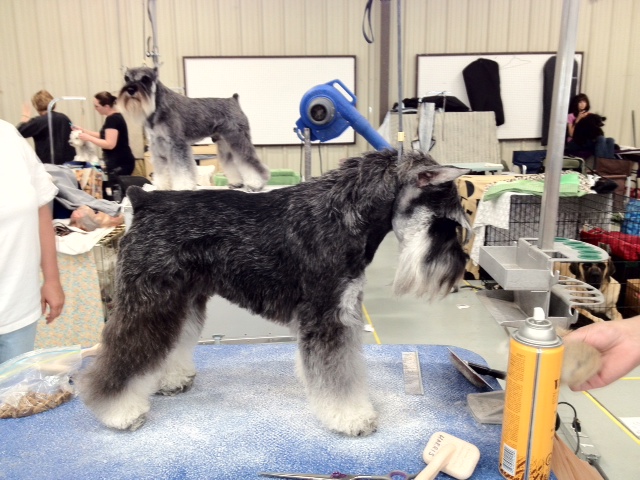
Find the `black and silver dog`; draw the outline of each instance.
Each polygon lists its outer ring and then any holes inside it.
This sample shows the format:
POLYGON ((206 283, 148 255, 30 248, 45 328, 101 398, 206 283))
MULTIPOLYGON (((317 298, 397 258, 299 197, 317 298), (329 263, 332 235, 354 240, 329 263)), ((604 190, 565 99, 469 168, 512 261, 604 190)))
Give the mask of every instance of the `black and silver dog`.
POLYGON ((121 242, 117 268, 115 306, 103 333, 103 348, 79 382, 82 399, 106 426, 135 430, 144 422, 152 393, 170 395, 189 389, 196 373, 192 357, 203 324, 207 299, 216 294, 265 318, 291 327, 299 341, 297 371, 306 388, 312 410, 328 428, 349 435, 366 435, 376 430, 377 416, 369 399, 361 345, 364 272, 384 237, 393 229, 401 245, 400 263, 394 283, 396 294, 413 293, 431 298, 448 293, 463 275, 467 257, 461 247, 461 236, 470 229, 452 180, 469 171, 439 165, 428 155, 410 151, 398 165, 396 152, 387 150, 345 160, 341 167, 306 183, 258 194, 235 191, 166 191, 146 192, 133 186, 127 191, 134 208, 133 223, 121 242))
POLYGON ((237 93, 229 98, 189 98, 173 92, 159 81, 157 69, 146 67, 129 68, 125 74, 125 84, 120 91, 118 102, 125 115, 144 126, 149 141, 154 169, 154 184, 161 190, 192 190, 196 188, 197 172, 190 144, 209 136, 217 144, 219 157, 230 187, 258 191, 262 189, 269 179, 269 170, 259 161, 251 139, 248 119, 240 107, 237 93))

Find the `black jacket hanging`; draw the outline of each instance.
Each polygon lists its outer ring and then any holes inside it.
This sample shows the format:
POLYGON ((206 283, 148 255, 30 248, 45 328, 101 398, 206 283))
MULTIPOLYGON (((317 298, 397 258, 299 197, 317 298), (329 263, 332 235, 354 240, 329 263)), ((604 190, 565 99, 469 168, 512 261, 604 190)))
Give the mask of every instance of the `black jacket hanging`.
POLYGON ((505 119, 502 101, 500 91, 500 83, 499 66, 497 62, 484 58, 480 58, 469 64, 462 72, 471 108, 474 111, 494 111, 497 125, 501 125, 505 123, 505 119))
MULTIPOLYGON (((551 56, 546 62, 543 68, 543 105, 542 120, 541 143, 542 146, 546 146, 548 142, 548 138, 551 108, 556 60, 556 56, 551 56)), ((573 64, 570 98, 571 98, 577 94, 577 88, 578 66, 577 61, 574 60, 573 64)))

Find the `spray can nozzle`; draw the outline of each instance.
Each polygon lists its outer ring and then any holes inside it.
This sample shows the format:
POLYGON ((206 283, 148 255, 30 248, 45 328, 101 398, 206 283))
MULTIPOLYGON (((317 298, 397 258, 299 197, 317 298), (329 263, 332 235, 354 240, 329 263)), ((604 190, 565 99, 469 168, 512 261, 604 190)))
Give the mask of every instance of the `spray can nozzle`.
POLYGON ((526 319, 524 324, 514 335, 525 344, 532 340, 539 342, 548 346, 559 343, 553 324, 546 316, 543 308, 535 307, 533 312, 533 316, 526 319))

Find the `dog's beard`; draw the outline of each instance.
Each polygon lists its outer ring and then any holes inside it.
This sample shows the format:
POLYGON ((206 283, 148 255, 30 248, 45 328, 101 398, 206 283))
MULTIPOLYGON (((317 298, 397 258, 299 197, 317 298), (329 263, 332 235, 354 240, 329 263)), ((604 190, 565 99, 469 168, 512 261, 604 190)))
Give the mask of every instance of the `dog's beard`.
POLYGON ((424 210, 415 213, 403 222, 402 226, 394 224, 394 230, 400 241, 401 247, 399 262, 393 285, 394 293, 398 295, 413 294, 419 297, 426 296, 429 300, 447 295, 463 276, 467 258, 462 248, 460 230, 464 228, 457 222, 451 219, 434 217, 428 211, 424 210))
POLYGON ((123 90, 118 98, 118 104, 123 114, 126 117, 135 123, 140 124, 144 124, 147 119, 155 110, 155 101, 154 96, 150 97, 147 96, 138 91, 132 96, 123 89, 123 90))

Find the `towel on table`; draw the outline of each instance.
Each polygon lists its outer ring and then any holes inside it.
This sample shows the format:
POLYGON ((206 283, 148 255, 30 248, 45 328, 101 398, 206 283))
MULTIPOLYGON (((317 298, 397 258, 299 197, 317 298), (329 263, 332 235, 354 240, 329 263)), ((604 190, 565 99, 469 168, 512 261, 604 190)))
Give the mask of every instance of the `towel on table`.
MULTIPOLYGON (((489 201, 494 199, 506 192, 514 192, 542 196, 544 189, 544 178, 541 174, 542 179, 535 178, 526 178, 494 185, 487 189, 483 198, 484 201, 489 201)), ((589 189, 583 189, 581 175, 575 172, 570 172, 561 175, 560 184, 559 197, 565 197, 582 196, 589 193, 589 189)))

